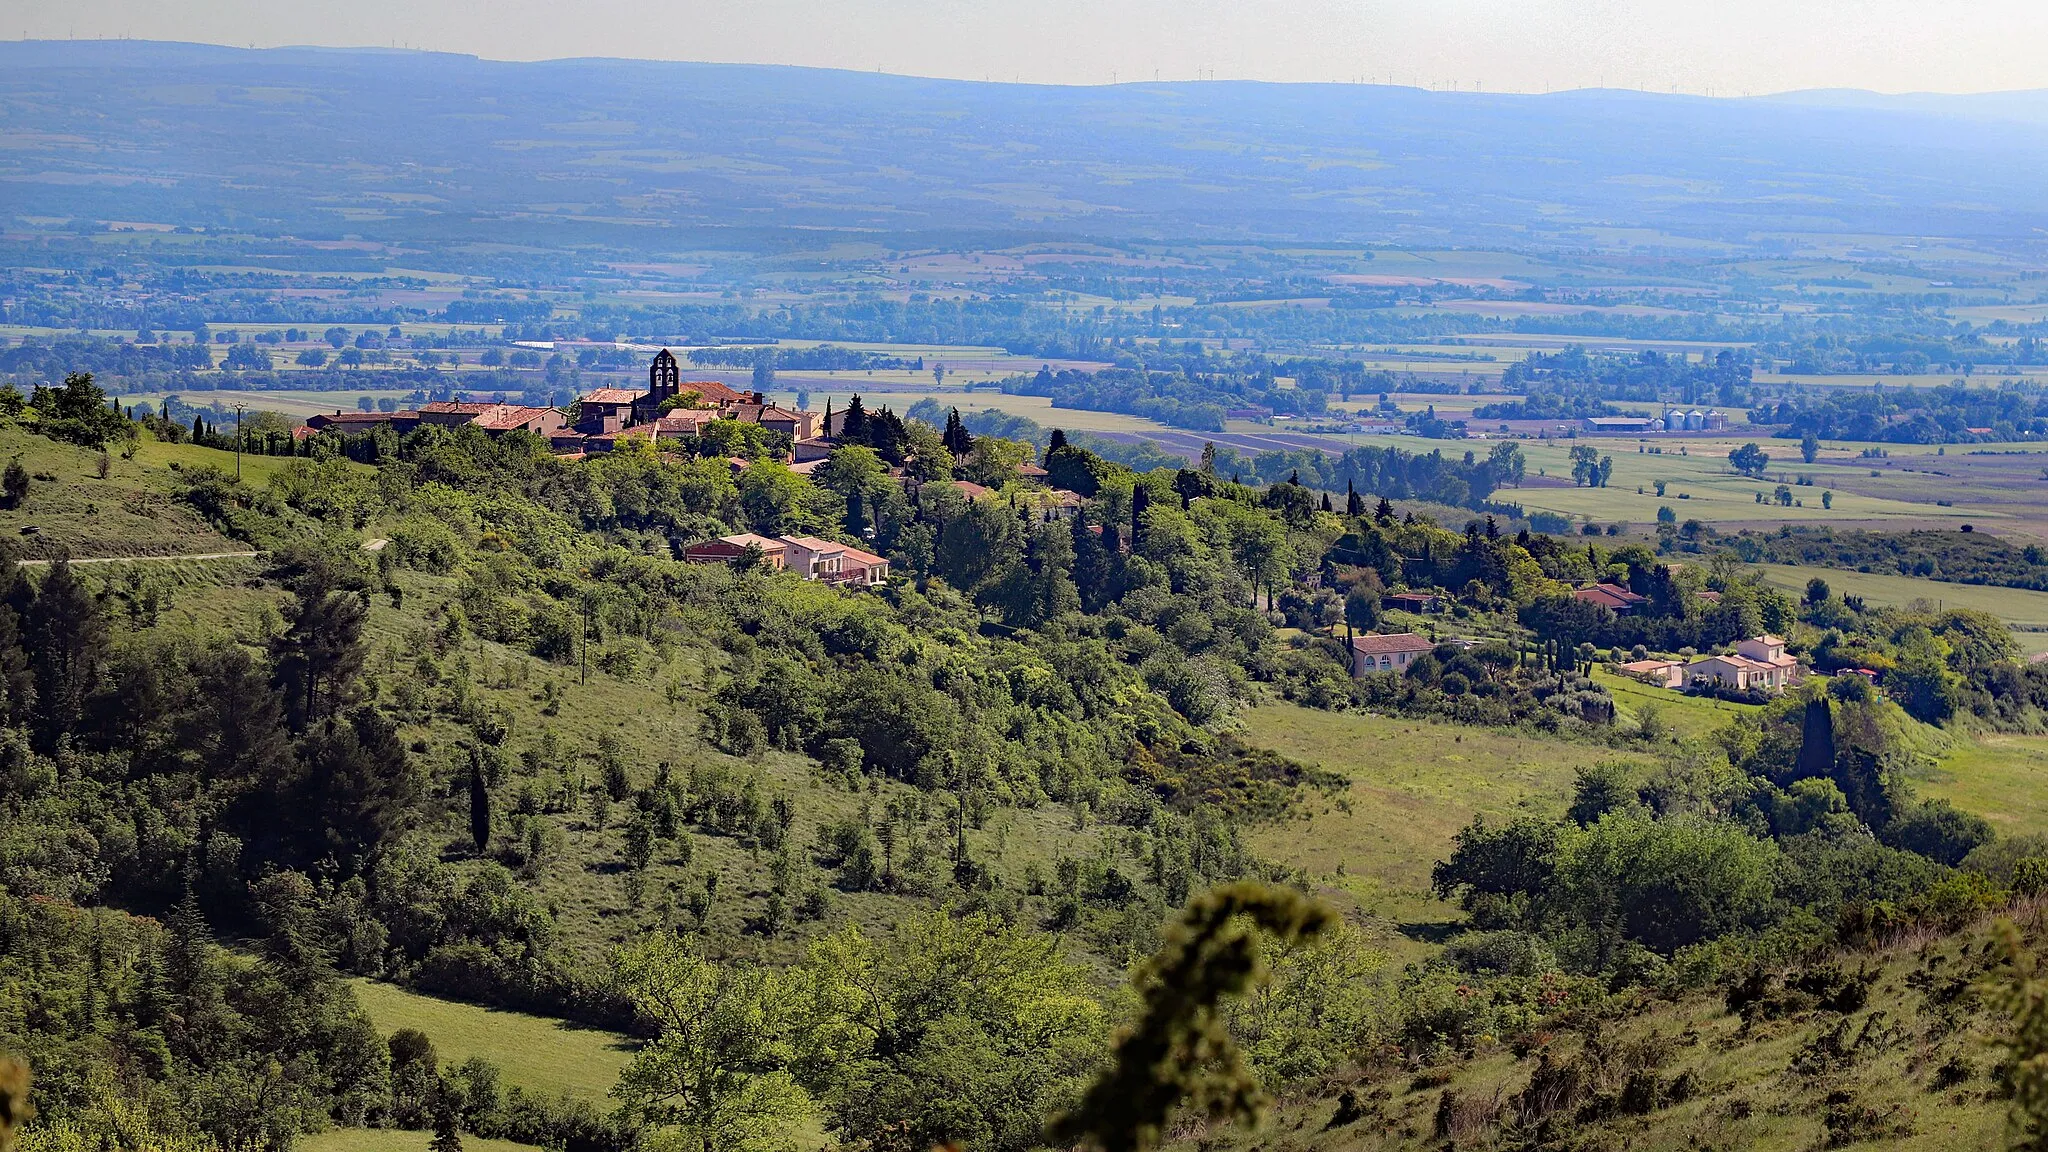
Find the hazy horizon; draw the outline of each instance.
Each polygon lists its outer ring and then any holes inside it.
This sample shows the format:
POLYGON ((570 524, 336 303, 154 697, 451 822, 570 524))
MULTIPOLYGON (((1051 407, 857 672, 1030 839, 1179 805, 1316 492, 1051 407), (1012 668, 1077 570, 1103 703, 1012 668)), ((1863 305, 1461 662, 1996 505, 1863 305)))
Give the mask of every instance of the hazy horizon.
POLYGON ((615 0, 583 0, 564 21, 561 6, 536 0, 419 2, 364 0, 273 6, 246 0, 149 4, 136 0, 27 0, 2 34, 21 39, 145 39, 251 47, 410 48, 516 61, 592 58, 804 66, 934 78, 1069 85, 1201 79, 1380 84, 1461 91, 1528 92, 1604 88, 1732 97, 1843 88, 1887 94, 1968 94, 2033 90, 2045 84, 2037 62, 2048 50, 2048 9, 2011 0, 1984 0, 1936 8, 1893 0, 1730 0, 1706 5, 1608 0, 1287 0, 1252 7, 1219 0, 1055 0, 1025 7, 984 0, 761 0, 745 5, 690 0, 652 9, 615 0))

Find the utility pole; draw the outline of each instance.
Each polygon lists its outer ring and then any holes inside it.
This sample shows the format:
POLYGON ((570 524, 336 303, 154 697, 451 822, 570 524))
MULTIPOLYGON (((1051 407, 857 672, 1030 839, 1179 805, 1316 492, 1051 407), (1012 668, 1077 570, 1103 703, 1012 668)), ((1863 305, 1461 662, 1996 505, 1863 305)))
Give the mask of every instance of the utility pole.
POLYGON ((243 406, 238 404, 236 408, 236 425, 237 431, 236 454, 236 461, 237 467, 236 478, 239 484, 242 478, 242 447, 243 443, 242 430, 242 420, 243 406))

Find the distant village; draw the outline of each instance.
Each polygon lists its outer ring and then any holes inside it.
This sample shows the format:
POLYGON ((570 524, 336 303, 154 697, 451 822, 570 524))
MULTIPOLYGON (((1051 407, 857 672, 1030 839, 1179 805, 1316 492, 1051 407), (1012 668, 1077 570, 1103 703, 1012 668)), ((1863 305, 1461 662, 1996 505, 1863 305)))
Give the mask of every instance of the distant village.
POLYGON ((313 416, 304 425, 311 434, 329 430, 351 436, 386 427, 400 436, 422 426, 475 427, 494 436, 522 430, 544 437, 556 453, 568 456, 605 453, 627 440, 676 441, 696 436, 707 423, 724 419, 753 424, 791 438, 793 462, 821 460, 830 453, 829 433, 817 415, 775 405, 761 392, 741 392, 711 380, 682 381, 678 359, 665 348, 652 359, 647 391, 610 387, 596 389, 577 398, 573 423, 561 409, 490 402, 440 401, 421 405, 418 409, 387 412, 338 412, 313 416))
MULTIPOLYGON (((776 405, 761 391, 738 391, 714 380, 682 380, 679 361, 665 348, 653 357, 645 391, 603 386, 578 397, 571 415, 558 408, 493 402, 439 401, 393 412, 338 412, 310 417, 300 435, 331 431, 350 437, 385 428, 400 436, 424 426, 473 427, 495 437, 519 430, 545 438, 555 453, 572 458, 608 453, 635 439, 656 446, 696 438, 710 422, 727 420, 756 425, 788 438, 784 462, 801 475, 815 470, 838 446, 846 412, 820 414, 776 405)), ((839 586, 871 589, 889 582, 890 561, 856 546, 803 535, 772 537, 743 533, 696 542, 683 549, 685 561, 768 568, 839 586)), ((1779 693, 1796 680, 1801 666, 1779 637, 1763 635, 1738 642, 1733 652, 1678 659, 1646 657, 1617 664, 1618 671, 1647 684, 1668 689, 1779 693)), ((1361 634, 1350 639, 1353 676, 1400 672, 1441 642, 1413 632, 1361 634)), ((1723 412, 1673 409, 1658 417, 1593 417, 1586 426, 1599 432, 1709 431, 1728 426, 1723 412)), ((1575 591, 1573 597, 1624 616, 1638 611, 1646 598, 1621 585, 1601 583, 1575 591)), ((1446 611, 1449 598, 1433 591, 1387 592, 1383 607, 1425 616, 1446 611)), ((1043 503, 1048 516, 1069 517, 1083 505, 1080 494, 1048 486, 1043 503)), ((988 497, 991 490, 966 480, 951 482, 970 500, 988 497)), ((1019 480, 1043 485, 1046 470, 1027 463, 1018 467, 1019 480)), ((737 472, 751 463, 735 456, 729 462, 737 472)))

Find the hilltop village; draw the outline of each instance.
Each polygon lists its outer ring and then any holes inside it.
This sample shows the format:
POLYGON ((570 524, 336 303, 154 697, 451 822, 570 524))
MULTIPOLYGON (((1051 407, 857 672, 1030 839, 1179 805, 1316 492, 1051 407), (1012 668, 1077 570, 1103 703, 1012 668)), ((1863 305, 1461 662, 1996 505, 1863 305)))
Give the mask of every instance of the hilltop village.
MULTIPOLYGON (((777 459, 796 474, 810 476, 847 442, 849 421, 857 426, 867 418, 858 398, 835 414, 828 403, 823 414, 778 405, 761 391, 739 391, 715 380, 683 380, 678 359, 665 348, 652 357, 645 391, 606 386, 584 393, 567 409, 496 402, 449 400, 430 402, 408 410, 336 413, 312 416, 297 432, 302 438, 332 432, 346 439, 387 433, 396 438, 423 427, 474 428, 495 437, 519 430, 544 438, 559 457, 586 458, 637 444, 656 450, 702 447, 705 438, 750 429, 762 438, 748 452, 725 457, 736 474, 757 460, 777 459)), ((1802 665, 1777 635, 1761 634, 1742 639, 1723 652, 1617 652, 1608 662, 1617 672, 1654 687, 1753 699, 1777 695, 1801 679, 1802 665)), ((682 560, 768 568, 839 586, 870 588, 886 584, 892 572, 888 558, 855 544, 802 534, 763 535, 749 532, 707 538, 684 547, 682 560)), ((1377 630, 1348 637, 1352 676, 1408 673, 1413 662, 1441 647, 1470 648, 1475 641, 1431 632, 1377 630)), ((1083 494, 1050 484, 1047 471, 1026 459, 1016 463, 1009 473, 1027 496, 1019 512, 1049 520, 1071 518, 1085 503, 1083 494)), ((1651 596, 1603 578, 1571 592, 1571 599, 1591 612, 1621 619, 1651 612, 1651 596)), ((1427 585, 1384 591, 1379 610, 1425 620, 1458 607, 1456 594, 1427 585)), ((1627 432, 1725 427, 1723 413, 1674 409, 1661 419, 1628 420, 1627 432)), ((970 501, 993 498, 993 488, 959 478, 949 483, 970 501)), ((1703 588, 1694 593, 1704 606, 1718 603, 1719 593, 1703 588)), ((1617 418, 1594 418, 1587 427, 1615 431, 1617 418)), ((896 481, 907 484, 903 465, 888 470, 896 481)), ((1873 680, 1875 672, 1851 669, 1873 680)))

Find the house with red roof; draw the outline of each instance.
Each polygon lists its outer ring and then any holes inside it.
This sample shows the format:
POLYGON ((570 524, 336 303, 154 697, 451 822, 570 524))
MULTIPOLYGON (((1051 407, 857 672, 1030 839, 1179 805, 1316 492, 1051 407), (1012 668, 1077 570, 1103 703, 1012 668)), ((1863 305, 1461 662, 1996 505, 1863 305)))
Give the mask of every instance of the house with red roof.
POLYGON ((1354 636, 1351 642, 1353 677, 1360 677, 1373 672, 1404 672, 1417 657, 1434 649, 1437 643, 1414 633, 1384 634, 1370 633, 1354 636))
POLYGON ((684 561, 692 563, 729 563, 743 556, 749 548, 758 549, 763 560, 769 567, 779 570, 784 569, 789 547, 780 540, 751 533, 740 533, 688 546, 684 551, 684 561))
POLYGON ((1575 599, 1609 608, 1617 615, 1630 615, 1639 610, 1648 599, 1624 586, 1610 583, 1600 583, 1590 588, 1576 590, 1571 594, 1575 599))

